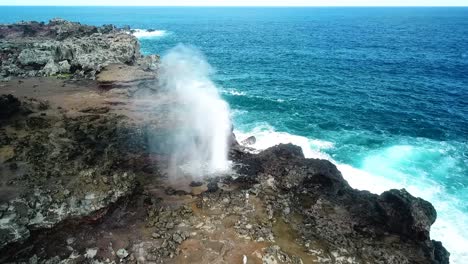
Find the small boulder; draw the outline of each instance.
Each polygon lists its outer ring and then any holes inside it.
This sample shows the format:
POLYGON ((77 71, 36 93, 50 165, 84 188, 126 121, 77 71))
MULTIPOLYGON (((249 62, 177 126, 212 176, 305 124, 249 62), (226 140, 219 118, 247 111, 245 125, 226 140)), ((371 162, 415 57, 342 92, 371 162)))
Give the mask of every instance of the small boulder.
POLYGON ((413 196, 404 189, 400 190, 392 189, 381 194, 379 198, 378 203, 383 210, 386 217, 386 222, 390 230, 408 237, 417 241, 425 241, 429 239, 430 226, 436 221, 437 214, 432 204, 420 198, 417 198, 413 196))
POLYGON ((432 240, 434 248, 434 259, 440 263, 449 263, 450 253, 445 249, 440 241, 438 241, 432 240))
POLYGON ((97 255, 98 249, 96 248, 88 248, 87 250, 86 248, 85 258, 92 259, 97 255))
POLYGON ((25 49, 21 51, 21 52, 18 56, 18 60, 21 64, 22 65, 45 65, 52 59, 53 61, 53 55, 51 51, 50 50, 32 49, 25 49))

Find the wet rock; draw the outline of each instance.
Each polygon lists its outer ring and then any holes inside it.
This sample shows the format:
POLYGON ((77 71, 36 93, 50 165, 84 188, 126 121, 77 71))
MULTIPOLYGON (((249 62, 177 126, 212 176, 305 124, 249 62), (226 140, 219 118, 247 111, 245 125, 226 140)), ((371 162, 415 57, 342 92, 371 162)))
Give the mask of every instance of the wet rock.
POLYGON ((385 212, 386 216, 386 221, 389 229, 400 234, 410 237, 411 239, 425 241, 430 238, 430 226, 435 222, 437 215, 433 206, 428 202, 420 198, 415 198, 405 190, 401 190, 390 190, 381 194, 379 198, 379 203, 385 212))
POLYGON ((47 62, 47 63, 42 69, 43 73, 47 76, 49 76, 57 74, 59 72, 59 68, 57 64, 56 64, 52 58, 47 62))
POLYGON ((197 187, 203 185, 203 182, 196 181, 192 181, 189 186, 192 187, 197 187))
POLYGON ((173 235, 173 239, 177 244, 181 244, 183 240, 183 239, 180 235, 176 233, 176 234, 173 235))
POLYGON ((85 113, 102 114, 108 113, 110 110, 110 108, 106 106, 101 106, 103 107, 88 107, 80 110, 80 112, 85 113))
POLYGON ((210 181, 207 185, 207 192, 215 192, 219 189, 218 182, 214 180, 210 181))

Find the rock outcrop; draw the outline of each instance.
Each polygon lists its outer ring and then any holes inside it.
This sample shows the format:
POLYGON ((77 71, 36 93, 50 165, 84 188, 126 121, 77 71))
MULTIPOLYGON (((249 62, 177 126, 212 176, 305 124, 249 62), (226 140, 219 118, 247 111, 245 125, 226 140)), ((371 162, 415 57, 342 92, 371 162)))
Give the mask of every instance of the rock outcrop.
POLYGON ((136 183, 134 174, 124 167, 132 154, 132 150, 144 148, 144 144, 125 121, 117 115, 108 114, 104 116, 91 110, 70 116, 57 109, 51 109, 47 102, 29 98, 20 101, 11 95, 1 95, 0 100, 0 140, 0 171, 1 175, 0 216, 0 249, 9 244, 26 240, 34 230, 39 230, 53 227, 64 220, 93 218, 105 213, 111 204, 133 193, 136 183))
POLYGON ((0 78, 41 76, 64 75, 70 74, 93 79, 97 73, 110 64, 136 65, 145 70, 155 70, 154 56, 148 58, 141 56, 138 40, 126 29, 119 29, 111 25, 107 25, 99 27, 84 25, 60 19, 54 19, 47 24, 35 22, 25 22, 14 24, 0 25, 0 78))
POLYGON ((235 181, 242 182, 255 182, 258 187, 255 191, 271 207, 275 214, 280 214, 289 222, 301 238, 303 245, 320 244, 321 250, 314 249, 314 254, 324 263, 448 263, 448 252, 440 247, 440 242, 430 240, 430 227, 436 219, 436 212, 433 206, 427 201, 414 197, 405 190, 390 190, 378 195, 351 188, 334 165, 330 161, 304 158, 301 148, 290 144, 274 146, 256 155, 234 150, 232 155, 239 165, 240 176, 235 181))
POLYGON ((175 126, 167 110, 175 100, 168 95, 139 83, 155 79, 160 59, 157 55, 142 57, 139 52, 138 41, 124 30, 111 26, 93 27, 61 20, 53 20, 47 24, 31 22, 0 26, 0 74, 4 77, 48 76, 61 73, 74 74, 79 81, 50 78, 33 78, 6 81, 0 88, 15 94, 0 95, 0 262, 13 263, 243 263, 419 263, 448 264, 450 255, 441 243, 430 239, 430 228, 437 216, 435 209, 429 202, 413 196, 405 190, 389 190, 379 195, 353 189, 333 164, 327 160, 306 159, 300 147, 289 144, 282 144, 254 154, 247 145, 255 145, 255 138, 251 137, 239 144, 232 132, 229 139, 231 148, 229 155, 234 165, 231 172, 196 180, 182 172, 176 177, 170 178, 167 170, 171 162, 164 139, 175 126), (137 91, 143 91, 146 96, 136 96, 137 91), (41 99, 21 96, 33 94, 41 99), (96 78, 85 82, 81 77, 96 78))

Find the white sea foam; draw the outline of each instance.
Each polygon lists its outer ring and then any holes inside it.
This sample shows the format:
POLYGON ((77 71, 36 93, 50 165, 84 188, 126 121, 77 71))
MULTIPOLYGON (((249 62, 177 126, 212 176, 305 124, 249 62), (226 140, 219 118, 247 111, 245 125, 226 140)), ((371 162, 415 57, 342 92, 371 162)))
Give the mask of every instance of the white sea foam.
POLYGON ((138 38, 151 38, 162 37, 167 35, 167 31, 165 30, 154 30, 150 31, 143 29, 134 29, 134 32, 131 34, 138 38))
POLYGON ((246 110, 235 109, 231 109, 230 114, 232 119, 233 118, 237 116, 243 115, 249 112, 246 110))
MULTIPOLYGON (((399 145, 390 147, 374 153, 365 158, 360 169, 350 165, 337 162, 327 154, 321 151, 335 146, 332 142, 318 140, 276 131, 270 126, 263 124, 248 132, 235 131, 237 137, 240 142, 249 136, 255 136, 257 141, 252 147, 261 150, 282 143, 291 143, 299 146, 303 149, 304 157, 326 159, 334 163, 342 173, 344 177, 353 188, 370 191, 379 194, 390 189, 400 189, 405 188, 416 197, 420 197, 431 202, 438 212, 438 217, 431 231, 431 238, 442 241, 451 254, 451 263, 460 264, 468 264, 468 216, 460 209, 464 204, 454 196, 447 193, 443 186, 433 181, 422 171, 414 171, 420 175, 410 175, 404 172, 403 168, 413 164, 408 164, 411 160, 425 158, 421 148, 416 148, 410 145, 399 145)), ((446 168, 450 174, 450 167, 446 168)))

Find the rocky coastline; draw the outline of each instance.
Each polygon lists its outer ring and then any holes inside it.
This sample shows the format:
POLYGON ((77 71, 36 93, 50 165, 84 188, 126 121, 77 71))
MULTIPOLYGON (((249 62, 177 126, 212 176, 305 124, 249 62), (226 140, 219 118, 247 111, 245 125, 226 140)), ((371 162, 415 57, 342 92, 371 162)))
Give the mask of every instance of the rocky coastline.
POLYGON ((0 123, 0 263, 307 263, 449 263, 449 254, 439 241, 430 240, 430 228, 438 214, 429 202, 413 196, 405 190, 389 190, 379 195, 352 189, 334 165, 326 160, 306 159, 299 147, 289 144, 276 146, 255 154, 246 146, 256 138, 237 143, 233 134, 229 157, 234 166, 231 173, 200 179, 185 177, 171 179, 165 171, 168 160, 163 151, 148 147, 148 141, 171 132, 171 121, 163 109, 171 106, 171 100, 156 86, 159 56, 141 56, 138 40, 129 33, 129 28, 119 29, 111 25, 96 27, 55 19, 48 23, 28 22, 0 26, 0 123), (142 91, 157 99, 150 102, 137 95, 142 91))

